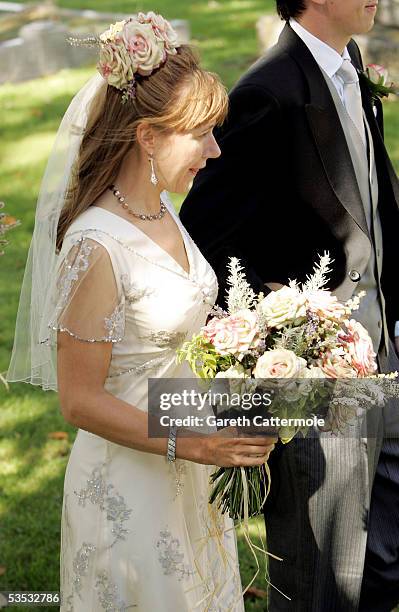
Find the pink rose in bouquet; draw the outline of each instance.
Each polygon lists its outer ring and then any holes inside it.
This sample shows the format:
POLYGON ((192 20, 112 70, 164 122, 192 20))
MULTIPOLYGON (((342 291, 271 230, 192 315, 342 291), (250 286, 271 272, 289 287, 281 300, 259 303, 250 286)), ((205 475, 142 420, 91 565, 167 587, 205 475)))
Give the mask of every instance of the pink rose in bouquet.
POLYGON ((343 304, 338 301, 336 297, 329 292, 322 290, 316 291, 308 291, 305 293, 306 297, 306 303, 307 309, 316 314, 320 318, 335 321, 341 321, 343 317, 349 314, 348 308, 343 304))
POLYGON ((318 365, 327 377, 332 378, 356 378, 358 375, 356 370, 350 363, 349 355, 343 355, 341 350, 332 349, 334 350, 330 351, 318 361, 318 365))
POLYGON ((225 355, 230 354, 235 355, 239 358, 251 348, 255 348, 258 342, 258 333, 256 313, 247 309, 243 309, 227 317, 219 319, 214 317, 203 330, 203 334, 208 341, 213 344, 216 351, 221 355, 225 355))
POLYGON ((377 370, 377 365, 375 359, 376 355, 374 351, 371 339, 366 329, 357 321, 351 319, 345 323, 345 329, 338 334, 338 338, 345 351, 350 357, 351 366, 356 370, 358 377, 365 377, 375 374, 377 370))

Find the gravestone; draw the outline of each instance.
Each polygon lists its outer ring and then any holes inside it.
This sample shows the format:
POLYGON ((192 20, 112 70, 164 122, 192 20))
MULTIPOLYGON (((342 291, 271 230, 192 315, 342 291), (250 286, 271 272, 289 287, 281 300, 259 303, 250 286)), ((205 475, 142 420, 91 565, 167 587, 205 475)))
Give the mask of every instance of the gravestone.
MULTIPOLYGON (((97 35, 108 28, 109 23, 126 19, 128 15, 101 13, 95 11, 63 9, 51 4, 31 5, 33 6, 20 5, 18 12, 19 19, 23 19, 24 15, 34 19, 19 29, 18 36, 0 43, 0 83, 23 81, 54 73, 64 68, 69 68, 96 63, 98 56, 98 48, 93 48, 72 46, 67 42, 68 37, 83 38, 92 35, 97 35), (36 19, 34 15, 39 15, 42 19, 36 19), (78 29, 75 24, 78 20, 79 24, 78 29)), ((191 37, 189 22, 185 20, 175 20, 171 22, 176 31, 181 42, 188 43, 191 37)))
POLYGON ((85 48, 80 48, 78 56, 75 49, 68 44, 67 38, 70 34, 66 26, 60 23, 49 21, 36 21, 22 27, 19 32, 19 37, 6 41, 0 45, 0 83, 8 81, 14 82, 27 80, 54 73, 65 67, 72 67, 93 61, 93 55, 85 48))

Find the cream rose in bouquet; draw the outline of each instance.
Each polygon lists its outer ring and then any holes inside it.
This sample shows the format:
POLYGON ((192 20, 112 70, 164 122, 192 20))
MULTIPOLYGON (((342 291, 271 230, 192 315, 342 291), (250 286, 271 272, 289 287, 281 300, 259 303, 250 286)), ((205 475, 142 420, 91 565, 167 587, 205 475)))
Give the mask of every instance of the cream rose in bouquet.
POLYGON ((257 378, 288 378, 301 377, 307 365, 305 359, 296 355, 293 351, 282 348, 266 352, 260 356, 253 371, 254 377, 257 378))
POLYGON ((298 324, 302 322, 306 319, 306 306, 304 297, 299 291, 295 285, 283 287, 277 291, 272 291, 267 297, 260 301, 258 308, 259 311, 267 322, 269 328, 281 329, 291 324, 298 324))

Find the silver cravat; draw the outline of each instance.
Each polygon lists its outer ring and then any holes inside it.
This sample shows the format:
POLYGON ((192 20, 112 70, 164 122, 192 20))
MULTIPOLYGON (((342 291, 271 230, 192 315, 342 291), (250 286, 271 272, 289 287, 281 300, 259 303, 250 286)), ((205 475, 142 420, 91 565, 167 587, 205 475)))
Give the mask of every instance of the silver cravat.
POLYGON ((341 67, 337 70, 336 75, 342 80, 344 88, 344 104, 345 108, 361 137, 364 146, 366 146, 365 127, 364 129, 362 102, 358 75, 355 68, 349 59, 344 59, 341 67))

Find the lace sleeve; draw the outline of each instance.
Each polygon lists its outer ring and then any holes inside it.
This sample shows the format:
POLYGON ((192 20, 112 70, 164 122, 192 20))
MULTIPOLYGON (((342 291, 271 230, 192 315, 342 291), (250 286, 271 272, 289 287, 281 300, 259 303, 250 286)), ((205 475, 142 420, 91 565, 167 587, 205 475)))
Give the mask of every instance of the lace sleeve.
POLYGON ((53 314, 50 318, 49 326, 51 330, 65 332, 81 341, 92 342, 111 342, 115 343, 121 341, 124 335, 124 301, 122 293, 119 289, 111 259, 107 249, 97 241, 83 236, 72 246, 61 263, 56 287, 53 314))

